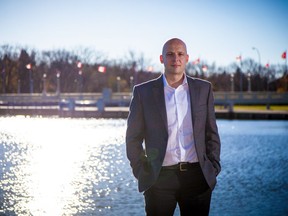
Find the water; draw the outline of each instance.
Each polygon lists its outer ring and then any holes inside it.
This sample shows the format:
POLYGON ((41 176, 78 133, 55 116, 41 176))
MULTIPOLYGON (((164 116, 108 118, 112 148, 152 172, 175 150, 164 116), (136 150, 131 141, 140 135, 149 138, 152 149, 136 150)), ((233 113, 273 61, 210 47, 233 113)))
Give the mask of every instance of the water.
MULTIPOLYGON (((125 153, 125 120, 105 119, 71 119, 47 118, 0 117, 0 216, 12 216, 16 215, 31 216, 66 216, 75 215, 79 216, 94 215, 134 215, 139 216, 144 215, 144 204, 143 195, 137 191, 137 183, 132 175, 125 153)), ((259 215, 280 216, 288 215, 288 121, 237 121, 219 120, 218 124, 222 143, 222 171, 218 178, 218 183, 213 194, 210 215, 215 216, 259 215)), ((178 208, 174 215, 179 215, 178 208)))

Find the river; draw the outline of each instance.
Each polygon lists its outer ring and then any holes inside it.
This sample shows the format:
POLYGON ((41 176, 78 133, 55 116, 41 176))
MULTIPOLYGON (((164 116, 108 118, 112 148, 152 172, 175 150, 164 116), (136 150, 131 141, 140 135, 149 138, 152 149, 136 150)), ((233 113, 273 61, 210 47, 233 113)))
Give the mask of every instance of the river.
MULTIPOLYGON (((27 117, 18 116, 14 117, 0 117, 0 216, 20 216, 71 216, 106 215, 111 216, 126 215, 144 216, 144 202, 143 195, 137 191, 137 183, 132 175, 125 153, 125 137, 126 121, 122 119, 83 119, 27 117)), ((288 121, 263 121, 217 120, 222 144, 221 155, 222 171, 218 177, 218 183, 213 193, 210 216, 259 216, 280 216, 288 215, 288 121)), ((179 215, 180 210, 176 209, 175 216, 179 215)))

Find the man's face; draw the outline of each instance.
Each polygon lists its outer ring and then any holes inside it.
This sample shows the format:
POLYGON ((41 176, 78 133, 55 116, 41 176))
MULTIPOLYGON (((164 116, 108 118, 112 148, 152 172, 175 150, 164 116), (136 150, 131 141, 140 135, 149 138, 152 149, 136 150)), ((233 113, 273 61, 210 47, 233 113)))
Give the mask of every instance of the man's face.
POLYGON ((174 39, 176 40, 173 40, 168 42, 164 45, 162 55, 160 56, 160 60, 162 64, 164 64, 165 69, 165 73, 170 74, 181 74, 185 72, 185 68, 187 63, 189 59, 189 55, 187 53, 186 47, 184 43, 180 40, 174 39))

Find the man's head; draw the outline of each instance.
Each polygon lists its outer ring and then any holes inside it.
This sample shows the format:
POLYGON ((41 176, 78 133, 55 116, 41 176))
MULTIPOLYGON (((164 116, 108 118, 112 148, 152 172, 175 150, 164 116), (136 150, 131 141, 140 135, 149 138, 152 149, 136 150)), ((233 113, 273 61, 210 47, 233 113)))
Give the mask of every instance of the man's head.
POLYGON ((160 62, 164 65, 165 69, 165 73, 170 74, 181 74, 185 72, 185 67, 189 60, 189 55, 187 54, 187 50, 186 45, 183 41, 177 38, 175 38, 168 40, 164 45, 162 51, 162 55, 160 55, 160 62))

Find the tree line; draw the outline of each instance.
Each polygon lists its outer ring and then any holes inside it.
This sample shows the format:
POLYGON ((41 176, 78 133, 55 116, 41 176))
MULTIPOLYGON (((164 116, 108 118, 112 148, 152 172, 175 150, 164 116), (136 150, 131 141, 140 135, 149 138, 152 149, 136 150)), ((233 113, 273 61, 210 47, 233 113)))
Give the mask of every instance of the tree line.
MULTIPOLYGON (((134 85, 157 77, 162 73, 159 71, 152 71, 148 69, 150 61, 145 58, 143 54, 138 55, 134 52, 130 51, 127 56, 122 59, 114 60, 109 59, 103 54, 88 48, 81 48, 70 51, 63 49, 48 51, 40 51, 18 46, 2 45, 0 48, 0 68, 1 72, 0 93, 40 93, 44 90, 48 93, 54 93, 58 91, 63 93, 84 92, 100 92, 105 88, 109 88, 113 91, 130 92, 134 85)), ((273 65, 265 67, 256 63, 253 59, 247 58, 239 63, 235 62, 226 67, 216 67, 215 63, 209 64, 202 62, 189 62, 186 69, 188 75, 209 80, 213 85, 214 91, 276 91, 280 92, 287 91, 287 85, 288 81, 287 72, 287 66, 283 65, 273 65)))

